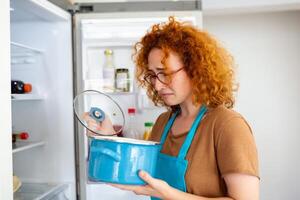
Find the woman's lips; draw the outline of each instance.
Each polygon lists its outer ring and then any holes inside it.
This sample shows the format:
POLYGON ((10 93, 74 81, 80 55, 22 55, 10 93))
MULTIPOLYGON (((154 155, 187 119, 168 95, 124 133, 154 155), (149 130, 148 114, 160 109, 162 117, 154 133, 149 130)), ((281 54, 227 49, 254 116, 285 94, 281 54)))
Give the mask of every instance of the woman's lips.
POLYGON ((173 95, 173 93, 162 93, 159 95, 163 97, 173 95))

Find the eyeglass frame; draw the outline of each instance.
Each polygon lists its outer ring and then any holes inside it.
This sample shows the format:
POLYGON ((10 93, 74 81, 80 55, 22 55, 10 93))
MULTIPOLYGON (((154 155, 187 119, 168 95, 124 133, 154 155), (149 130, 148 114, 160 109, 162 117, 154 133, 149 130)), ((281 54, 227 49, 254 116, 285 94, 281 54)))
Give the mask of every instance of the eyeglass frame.
POLYGON ((144 81, 153 86, 154 84, 147 80, 147 78, 152 76, 156 79, 154 80, 157 80, 163 84, 166 85, 170 84, 172 82, 166 83, 159 79, 158 75, 160 74, 164 74, 165 77, 171 76, 184 69, 186 67, 181 67, 181 68, 174 71, 168 73, 162 72, 158 72, 157 74, 153 72, 153 74, 150 73, 146 74, 145 75, 143 79, 144 79, 144 81))

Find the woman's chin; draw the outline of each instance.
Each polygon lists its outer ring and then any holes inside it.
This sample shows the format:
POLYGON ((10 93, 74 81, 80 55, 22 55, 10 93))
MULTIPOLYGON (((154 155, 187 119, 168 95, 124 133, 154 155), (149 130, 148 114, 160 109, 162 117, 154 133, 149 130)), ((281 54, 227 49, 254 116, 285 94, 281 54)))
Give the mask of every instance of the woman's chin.
POLYGON ((177 98, 176 99, 174 95, 163 95, 165 96, 161 96, 164 102, 167 106, 174 106, 179 104, 180 103, 177 98))
POLYGON ((178 105, 178 102, 173 100, 164 100, 164 103, 168 106, 173 106, 178 105))

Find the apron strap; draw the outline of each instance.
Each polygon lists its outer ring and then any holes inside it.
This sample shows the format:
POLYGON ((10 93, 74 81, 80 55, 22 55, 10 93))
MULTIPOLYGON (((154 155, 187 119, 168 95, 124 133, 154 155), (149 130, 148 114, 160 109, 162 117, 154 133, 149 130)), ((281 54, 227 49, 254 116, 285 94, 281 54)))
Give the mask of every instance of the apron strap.
POLYGON ((193 123, 191 128, 182 146, 178 155, 178 158, 183 159, 185 159, 187 153, 191 144, 197 129, 203 117, 207 110, 208 109, 204 106, 201 106, 200 110, 196 118, 193 123))
POLYGON ((174 112, 168 122, 164 129, 164 131, 162 135, 160 143, 162 144, 160 148, 161 151, 162 146, 164 143, 167 137, 169 131, 174 122, 177 115, 179 111, 178 110, 174 112))

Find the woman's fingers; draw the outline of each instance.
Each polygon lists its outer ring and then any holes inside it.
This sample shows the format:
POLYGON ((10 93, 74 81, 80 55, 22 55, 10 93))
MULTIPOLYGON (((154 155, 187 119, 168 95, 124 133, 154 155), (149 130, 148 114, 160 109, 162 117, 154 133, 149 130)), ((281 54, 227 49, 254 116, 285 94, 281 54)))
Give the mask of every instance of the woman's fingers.
POLYGON ((138 195, 145 195, 152 196, 150 195, 154 193, 153 187, 152 189, 149 185, 140 186, 138 185, 129 185, 113 184, 108 184, 112 186, 120 189, 123 190, 131 191, 138 195))
POLYGON ((151 176, 146 172, 142 170, 139 171, 139 176, 146 182, 150 185, 152 186, 155 185, 155 182, 151 176))
POLYGON ((113 125, 109 117, 107 115, 104 120, 105 121, 99 122, 98 122, 90 116, 88 112, 84 112, 86 113, 83 113, 83 119, 86 123, 89 130, 92 130, 87 132, 88 135, 91 136, 97 135, 98 134, 94 134, 97 133, 104 135, 114 135, 115 133, 115 129, 114 131, 113 125), (90 131, 96 132, 94 133, 93 133, 90 131))
POLYGON ((110 135, 114 135, 115 133, 115 129, 114 131, 113 125, 110 119, 108 118, 110 117, 106 117, 105 119, 101 124, 102 130, 104 133, 105 134, 110 135))
POLYGON ((88 112, 84 112, 82 116, 82 117, 84 121, 88 121, 91 117, 90 117, 88 112))
POLYGON ((159 179, 154 178, 149 174, 146 172, 142 170, 139 171, 139 175, 147 184, 148 182, 149 188, 150 188, 154 191, 161 196, 166 196, 169 190, 170 190, 170 186, 164 181, 159 179))

